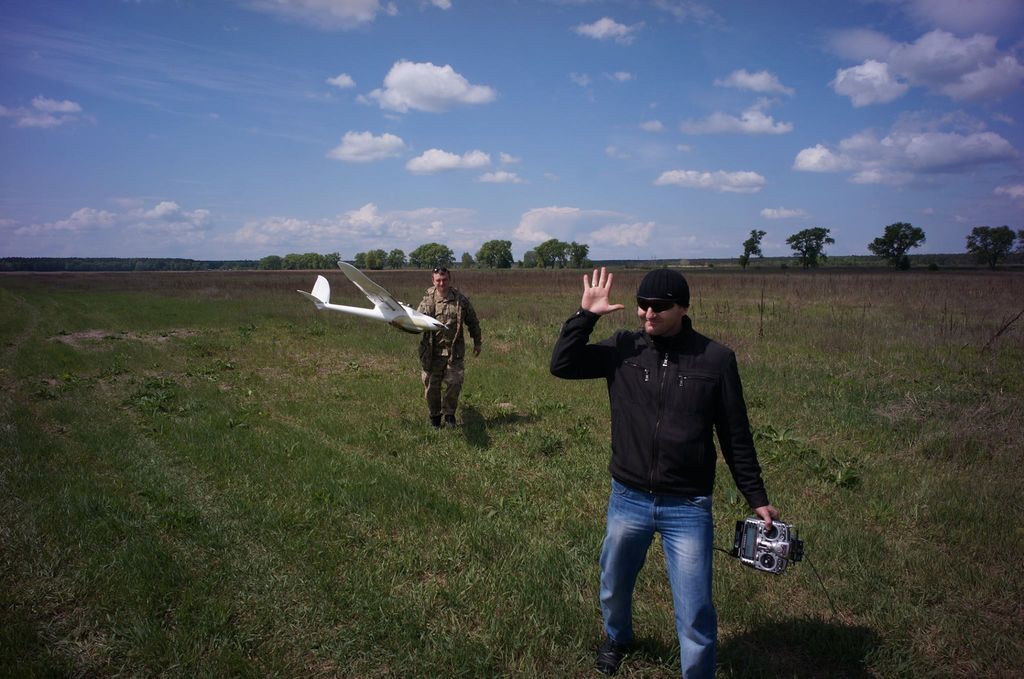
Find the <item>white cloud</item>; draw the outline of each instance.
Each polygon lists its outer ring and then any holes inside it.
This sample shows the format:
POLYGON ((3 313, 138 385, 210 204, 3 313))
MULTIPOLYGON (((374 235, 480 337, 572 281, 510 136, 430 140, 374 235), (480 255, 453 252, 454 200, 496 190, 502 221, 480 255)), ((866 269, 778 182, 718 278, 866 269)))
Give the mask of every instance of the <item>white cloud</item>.
POLYGON ((900 45, 890 53, 889 58, 897 72, 904 73, 910 81, 956 99, 997 98, 1017 89, 1024 74, 1024 67, 1012 55, 1000 55, 996 47, 996 37, 978 34, 962 40, 944 31, 936 30, 921 36, 915 43, 900 45))
POLYGON ((363 227, 375 229, 385 223, 385 219, 380 216, 376 205, 372 203, 368 203, 363 206, 355 210, 344 213, 344 218, 348 223, 357 227, 363 227))
POLYGON ((636 222, 632 223, 610 224, 590 233, 589 237, 594 243, 619 247, 638 247, 646 245, 654 227, 654 222, 636 222))
POLYGON ((33 108, 48 113, 78 113, 82 111, 81 107, 78 103, 67 100, 59 101, 39 96, 33 98, 32 103, 33 108))
POLYGON ((629 153, 615 145, 607 145, 604 151, 607 157, 618 159, 627 159, 631 157, 629 153))
POLYGON ((75 211, 66 219, 48 223, 39 223, 20 227, 14 231, 16 235, 38 235, 53 232, 61 232, 82 233, 111 228, 118 223, 119 214, 91 208, 82 208, 75 211))
POLYGON ((714 83, 717 86, 744 89, 760 93, 777 93, 791 95, 795 93, 793 89, 782 85, 777 76, 767 71, 761 71, 754 73, 750 73, 743 69, 732 72, 726 79, 716 79, 714 83))
POLYGON ((367 203, 361 207, 332 217, 312 220, 283 217, 273 217, 249 222, 224 239, 229 242, 250 247, 327 248, 325 244, 343 242, 353 255, 357 251, 379 247, 411 247, 428 239, 443 238, 461 226, 469 225, 475 221, 475 212, 463 209, 424 208, 408 211, 397 211, 382 213, 375 203, 367 203))
POLYGON ((911 167, 917 170, 937 172, 960 169, 997 161, 1011 160, 1019 155, 1007 140, 999 135, 991 132, 984 132, 965 135, 954 133, 924 132, 916 134, 907 134, 901 133, 890 135, 880 142, 883 148, 888 146, 898 149, 911 167))
POLYGON ((532 209, 523 214, 514 234, 517 239, 528 242, 542 242, 551 238, 558 238, 564 240, 573 240, 586 234, 606 226, 610 220, 621 221, 623 217, 621 213, 595 210, 588 210, 572 207, 553 206, 532 209))
POLYGON ((831 48, 837 55, 852 60, 885 59, 890 52, 896 48, 899 44, 880 32, 867 29, 851 29, 837 32, 831 37, 830 44, 831 48))
POLYGON ((341 144, 328 152, 328 157, 342 161, 359 163, 370 162, 400 155, 406 146, 403 140, 398 136, 388 133, 376 137, 370 131, 360 132, 348 131, 344 136, 341 144))
POLYGON ((911 117, 902 121, 880 140, 871 129, 854 135, 840 141, 836 149, 821 144, 801 150, 796 157, 793 168, 800 171, 823 172, 851 171, 853 183, 875 183, 896 184, 905 183, 918 174, 947 173, 964 173, 980 166, 1012 161, 1020 155, 1004 137, 989 131, 942 131, 945 126, 964 123, 955 119, 945 119, 935 122, 921 121, 911 117))
MULTIPOLYGON (((1019 90, 1024 74, 1024 65, 1012 54, 998 52, 995 36, 979 34, 961 38, 942 30, 934 30, 921 36, 912 43, 898 43, 877 32, 865 30, 840 32, 832 41, 832 47, 841 56, 862 60, 862 64, 851 72, 850 92, 839 92, 848 96, 858 95, 869 104, 870 95, 863 94, 873 81, 881 83, 882 90, 892 96, 897 83, 920 87, 956 100, 974 100, 997 99, 1019 90), (872 61, 886 66, 887 70, 883 77, 878 66, 867 66, 872 61)), ((842 69, 833 83, 841 82, 842 69)), ((892 100, 881 97, 877 101, 892 100)))
POLYGON ((116 197, 109 199, 109 201, 120 208, 126 211, 132 209, 140 208, 145 204, 145 200, 135 197, 116 197))
POLYGON ((688 170, 673 170, 664 172, 653 183, 658 186, 672 185, 687 188, 707 189, 722 192, 745 193, 754 193, 759 192, 766 182, 763 176, 755 172, 749 171, 727 172, 723 171, 707 172, 688 170))
POLYGON ((761 210, 760 214, 762 218, 775 220, 776 219, 784 219, 798 217, 806 217, 807 213, 802 209, 791 209, 779 207, 780 208, 765 208, 761 210))
POLYGON ((244 4, 254 10, 278 16, 288 21, 299 23, 323 30, 350 29, 373 21, 378 13, 384 9, 385 13, 391 14, 395 11, 393 6, 383 8, 378 0, 244 0, 244 4))
POLYGON ((451 9, 452 5, 451 0, 431 0, 432 5, 443 10, 451 9))
POLYGON ((632 43, 635 38, 635 34, 644 26, 643 22, 629 26, 619 23, 608 17, 604 17, 591 24, 581 24, 574 27, 573 31, 580 35, 600 40, 613 40, 617 43, 627 45, 632 43))
POLYGON ((969 100, 995 98, 1000 98, 1018 90, 1024 75, 1024 66, 1013 56, 1001 56, 994 64, 979 66, 976 70, 963 74, 958 81, 949 83, 941 88, 942 93, 956 100, 969 100))
POLYGON ((805 148, 798 153, 794 161, 793 169, 802 171, 815 172, 833 172, 848 169, 853 162, 840 156, 821 144, 817 144, 813 147, 805 148))
POLYGON ((340 89, 347 89, 355 87, 355 82, 349 74, 345 73, 341 73, 338 75, 327 79, 326 82, 340 89))
POLYGON ((161 238, 163 242, 184 243, 194 243, 204 239, 209 225, 210 212, 204 209, 184 210, 174 201, 161 201, 151 208, 140 207, 114 212, 85 207, 75 211, 66 219, 48 223, 33 224, 15 229, 14 234, 20 236, 45 236, 60 233, 70 236, 89 237, 104 231, 118 234, 119 241, 129 238, 133 232, 142 232, 161 238))
POLYGON ((922 25, 931 28, 936 27, 964 34, 971 34, 979 32, 998 34, 1003 31, 1011 32, 1024 15, 1024 6, 1017 0, 904 0, 903 5, 908 14, 922 25))
POLYGON ((622 83, 623 82, 627 82, 635 78, 634 74, 624 71, 618 71, 606 74, 606 77, 613 81, 622 83))
POLYGON ((654 7, 667 12, 674 16, 678 21, 693 21, 698 24, 713 23, 723 23, 722 18, 710 7, 694 0, 653 0, 654 7))
POLYGON ((0 117, 6 117, 15 118, 15 126, 21 127, 46 129, 76 122, 81 119, 82 108, 78 103, 68 100, 56 100, 40 96, 32 98, 31 108, 8 108, 0 105, 0 117))
POLYGON ((651 120, 640 123, 640 128, 645 131, 656 133, 663 132, 665 128, 661 121, 657 120, 651 120))
POLYGON ((897 81, 890 73, 888 64, 870 59, 860 65, 846 69, 839 69, 834 80, 830 83, 837 94, 849 97, 856 108, 872 104, 889 102, 903 95, 910 88, 907 84, 897 81))
POLYGON ((181 208, 176 202, 170 201, 162 201, 153 208, 142 213, 142 216, 149 219, 164 219, 173 218, 181 214, 181 208))
POLYGON ((429 149, 421 155, 407 162, 406 167, 410 172, 421 174, 430 174, 438 172, 459 169, 476 169, 490 165, 490 156, 482 151, 474 150, 467 152, 461 156, 439 149, 429 149))
POLYGON ((498 171, 485 173, 476 180, 483 183, 513 183, 517 184, 526 183, 515 172, 502 171, 498 171))
POLYGON ((689 134, 706 134, 729 133, 756 134, 784 134, 792 131, 793 124, 785 122, 776 122, 772 116, 766 114, 761 110, 766 104, 762 102, 745 111, 738 117, 722 112, 713 113, 703 120, 685 120, 680 123, 680 131, 689 134))
POLYGON ((586 87, 590 85, 592 81, 591 77, 585 73, 579 74, 572 71, 569 76, 572 81, 576 84, 582 87, 586 87))
POLYGON ((1014 185, 1003 185, 999 186, 994 189, 994 194, 999 195, 1005 195, 1014 199, 1024 199, 1024 184, 1018 184, 1014 185))
POLYGON ((376 89, 369 93, 368 98, 376 100, 381 108, 404 113, 411 109, 429 112, 442 112, 459 105, 474 105, 488 103, 496 99, 496 92, 491 87, 471 84, 449 65, 440 67, 428 62, 418 63, 401 60, 394 64, 384 79, 383 88, 376 89))
POLYGON ((501 164, 516 164, 521 162, 521 158, 512 155, 504 152, 501 152, 499 156, 501 164))

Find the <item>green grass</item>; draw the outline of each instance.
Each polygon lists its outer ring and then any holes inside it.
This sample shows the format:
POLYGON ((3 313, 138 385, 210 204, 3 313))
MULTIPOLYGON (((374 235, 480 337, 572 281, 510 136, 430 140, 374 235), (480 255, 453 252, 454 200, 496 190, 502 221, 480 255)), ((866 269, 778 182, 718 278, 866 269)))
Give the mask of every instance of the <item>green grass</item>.
MULTIPOLYGON (((589 676, 600 631, 596 566, 607 494, 608 418, 604 384, 554 380, 546 368, 558 327, 578 303, 579 274, 567 272, 464 272, 454 282, 472 297, 485 331, 484 357, 469 360, 458 431, 436 432, 427 427, 413 337, 363 320, 316 312, 292 290, 311 286, 311 272, 9 275, 0 282, 0 676, 589 676)), ((796 524, 837 609, 834 614, 807 562, 779 578, 757 573, 722 555, 715 556, 721 676, 1012 676, 1024 662, 1020 512, 1024 416, 1024 333, 1020 322, 982 349, 1024 300, 1024 276, 1012 273, 790 273, 690 273, 695 327, 736 349, 769 492, 786 519, 796 524)), ((678 659, 664 564, 656 547, 637 587, 636 618, 641 647, 622 669, 625 677, 677 677, 678 659)), ((715 498, 716 542, 730 546, 733 521, 748 513, 721 464, 715 498)), ((375 278, 402 299, 416 301, 427 282, 422 272, 382 272, 375 278)), ((636 323, 625 313, 601 321, 595 338, 636 323)), ((338 302, 362 303, 340 275, 330 274, 338 302)), ((629 271, 616 278, 621 300, 628 299, 642 272, 629 271)))

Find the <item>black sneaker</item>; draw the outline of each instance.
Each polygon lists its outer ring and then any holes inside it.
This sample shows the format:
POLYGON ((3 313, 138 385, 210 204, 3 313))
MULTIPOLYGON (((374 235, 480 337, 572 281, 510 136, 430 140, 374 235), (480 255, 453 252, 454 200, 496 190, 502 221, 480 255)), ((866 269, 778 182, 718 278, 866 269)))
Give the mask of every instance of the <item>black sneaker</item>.
POLYGON ((453 428, 458 426, 457 424, 454 413, 449 415, 444 415, 444 426, 453 428))
POLYGON ((441 428, 441 419, 442 419, 440 415, 436 416, 430 416, 430 422, 432 427, 437 428, 441 428))
POLYGON ((606 675, 614 675, 619 668, 625 655, 630 649, 629 645, 620 644, 607 637, 598 649, 596 659, 596 666, 599 671, 606 675))

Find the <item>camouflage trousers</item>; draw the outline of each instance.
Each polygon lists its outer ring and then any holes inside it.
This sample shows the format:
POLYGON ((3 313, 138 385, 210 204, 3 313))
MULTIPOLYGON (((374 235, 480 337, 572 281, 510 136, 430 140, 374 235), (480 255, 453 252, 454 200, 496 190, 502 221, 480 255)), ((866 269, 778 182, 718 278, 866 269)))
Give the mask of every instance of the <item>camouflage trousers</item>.
POLYGON ((446 357, 434 357, 429 371, 424 369, 421 373, 421 377, 425 390, 425 395, 430 417, 455 414, 464 379, 464 361, 454 361, 449 365, 446 357), (442 397, 442 384, 445 388, 442 397))

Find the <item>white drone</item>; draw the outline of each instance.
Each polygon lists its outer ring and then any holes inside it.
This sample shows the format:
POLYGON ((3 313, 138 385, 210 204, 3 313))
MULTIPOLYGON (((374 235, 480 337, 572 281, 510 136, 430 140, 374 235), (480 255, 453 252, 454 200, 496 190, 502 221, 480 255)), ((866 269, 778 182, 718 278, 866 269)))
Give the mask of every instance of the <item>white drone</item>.
POLYGON ((433 317, 421 313, 394 298, 387 290, 375 283, 353 266, 344 262, 339 262, 338 266, 351 281, 374 305, 373 309, 330 304, 330 287, 326 278, 318 275, 311 294, 300 289, 298 292, 311 300, 318 310, 326 309, 370 319, 383 321, 400 330, 414 334, 445 329, 445 325, 433 317))

